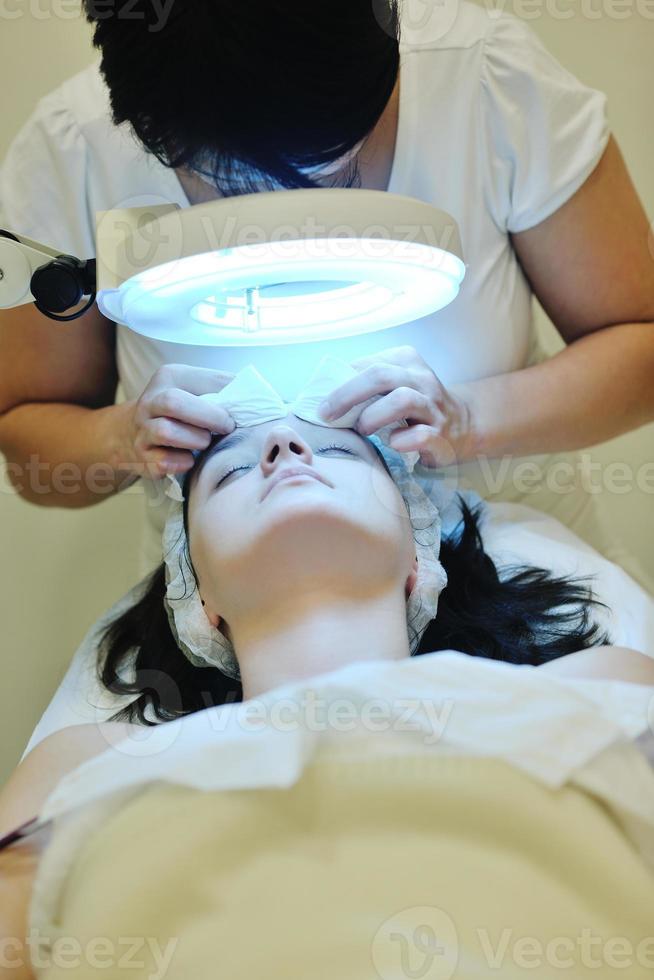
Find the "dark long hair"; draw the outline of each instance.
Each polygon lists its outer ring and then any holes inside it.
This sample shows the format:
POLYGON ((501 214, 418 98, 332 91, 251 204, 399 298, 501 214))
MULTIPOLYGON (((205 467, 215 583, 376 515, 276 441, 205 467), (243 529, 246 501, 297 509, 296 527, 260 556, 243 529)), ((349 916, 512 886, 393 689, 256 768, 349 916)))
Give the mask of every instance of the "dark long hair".
MULTIPOLYGON (((173 0, 163 18, 150 1, 138 0, 107 10, 106 3, 82 0, 86 18, 94 27, 93 45, 102 52, 100 68, 109 91, 114 125, 128 122, 138 141, 166 167, 199 169, 226 196, 266 189, 314 187, 316 183, 297 169, 325 165, 339 159, 370 134, 381 117, 397 81, 400 61, 398 0, 173 0)), ((356 168, 339 186, 357 184, 356 168)))
MULTIPOLYGON (((448 576, 448 584, 439 599, 438 615, 429 625, 414 656, 449 649, 494 660, 536 666, 577 651, 610 642, 610 638, 592 620, 592 608, 599 605, 586 580, 552 576, 546 569, 531 566, 507 567, 500 572, 484 549, 479 527, 481 504, 472 510, 460 497, 461 519, 453 534, 442 542, 440 557, 448 576)), ((173 637, 164 607, 165 581, 163 564, 154 572, 140 601, 107 627, 101 640, 97 675, 104 686, 118 695, 139 695, 134 701, 113 716, 113 720, 128 721, 147 725, 165 721, 209 707, 242 700, 242 685, 213 667, 195 668, 179 649, 173 637), (157 721, 145 717, 149 705, 157 721)))

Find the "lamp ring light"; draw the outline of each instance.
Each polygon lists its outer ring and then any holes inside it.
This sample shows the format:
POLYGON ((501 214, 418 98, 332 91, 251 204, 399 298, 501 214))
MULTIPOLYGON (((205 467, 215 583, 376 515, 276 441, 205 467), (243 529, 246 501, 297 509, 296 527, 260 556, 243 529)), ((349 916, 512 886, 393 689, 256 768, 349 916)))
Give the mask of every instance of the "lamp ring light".
MULTIPOLYGON (((241 195, 184 208, 171 204, 97 212, 96 260, 84 262, 5 232, 5 251, 0 237, 0 269, 13 259, 14 287, 19 287, 18 258, 5 252, 14 242, 33 247, 30 285, 37 307, 53 318, 74 319, 55 316, 90 292, 103 315, 148 338, 191 345, 227 347, 254 347, 327 340, 379 331, 418 319, 444 308, 456 298, 466 271, 457 223, 450 215, 418 199, 383 192, 346 188, 319 188, 241 195), (45 254, 51 257, 46 266, 33 264, 45 254)), ((0 280, 0 308, 30 301, 16 299, 0 280)))

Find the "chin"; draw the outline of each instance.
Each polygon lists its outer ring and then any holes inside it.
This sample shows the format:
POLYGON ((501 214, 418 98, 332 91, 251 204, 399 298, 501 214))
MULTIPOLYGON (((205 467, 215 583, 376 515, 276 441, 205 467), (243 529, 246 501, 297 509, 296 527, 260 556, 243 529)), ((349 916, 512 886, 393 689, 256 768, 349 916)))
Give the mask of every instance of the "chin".
POLYGON ((319 564, 332 564, 336 562, 359 563, 364 557, 383 554, 389 550, 396 555, 401 546, 397 526, 372 509, 365 510, 359 507, 355 511, 343 501, 321 499, 316 495, 299 495, 271 509, 265 516, 257 530, 253 529, 252 546, 268 561, 273 555, 278 562, 280 555, 287 555, 289 560, 294 553, 301 556, 305 566, 308 553, 319 564))
MULTIPOLYGON (((262 503, 269 506, 262 516, 265 523, 272 522, 276 524, 281 521, 291 523, 309 520, 313 526, 319 526, 322 521, 365 527, 370 521, 369 511, 358 503, 354 509, 351 500, 344 500, 342 496, 327 496, 334 492, 324 486, 312 487, 307 483, 306 487, 293 487, 294 492, 280 491, 275 500, 266 500, 262 503)), ((276 494, 276 487, 271 493, 276 494)))

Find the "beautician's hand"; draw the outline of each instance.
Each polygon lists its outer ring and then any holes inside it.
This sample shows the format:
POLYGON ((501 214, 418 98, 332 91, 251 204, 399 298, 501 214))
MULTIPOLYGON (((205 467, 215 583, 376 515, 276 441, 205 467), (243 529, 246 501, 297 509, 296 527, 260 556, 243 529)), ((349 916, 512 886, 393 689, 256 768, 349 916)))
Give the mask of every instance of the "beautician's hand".
POLYGON ((400 452, 419 451, 421 465, 428 467, 446 466, 466 458, 470 427, 469 411, 465 403, 444 387, 429 366, 412 346, 402 346, 385 350, 350 363, 360 374, 333 391, 327 398, 332 411, 327 415, 320 409, 325 421, 338 418, 357 405, 376 395, 382 396, 362 412, 356 427, 360 435, 370 435, 386 425, 406 420, 409 428, 398 428, 390 433, 389 440, 390 447, 400 452))
POLYGON ((234 378, 233 374, 197 367, 169 364, 161 367, 155 372, 140 398, 130 403, 124 418, 120 451, 124 468, 152 479, 161 478, 170 473, 186 472, 193 466, 194 460, 191 451, 204 449, 211 443, 212 433, 227 434, 235 428, 234 420, 225 409, 211 405, 197 396, 207 393, 219 392, 234 378))

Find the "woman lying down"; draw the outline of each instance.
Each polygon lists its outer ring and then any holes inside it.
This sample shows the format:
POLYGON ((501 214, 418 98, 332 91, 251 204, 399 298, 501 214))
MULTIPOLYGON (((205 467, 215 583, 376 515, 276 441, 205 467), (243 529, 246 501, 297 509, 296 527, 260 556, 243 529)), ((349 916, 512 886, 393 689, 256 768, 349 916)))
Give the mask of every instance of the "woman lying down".
POLYGON ((172 505, 165 532, 165 562, 146 583, 139 602, 109 627, 103 644, 98 673, 111 692, 134 697, 128 708, 105 724, 71 727, 46 738, 22 761, 0 800, 0 835, 39 815, 34 831, 1 851, 2 978, 249 978, 392 978, 649 977, 654 966, 654 772, 650 755, 654 662, 641 653, 612 645, 595 622, 596 608, 582 585, 529 567, 499 577, 478 536, 479 511, 461 501, 457 530, 442 541, 439 511, 396 452, 348 427, 334 432, 290 414, 217 439, 199 456, 172 505))

